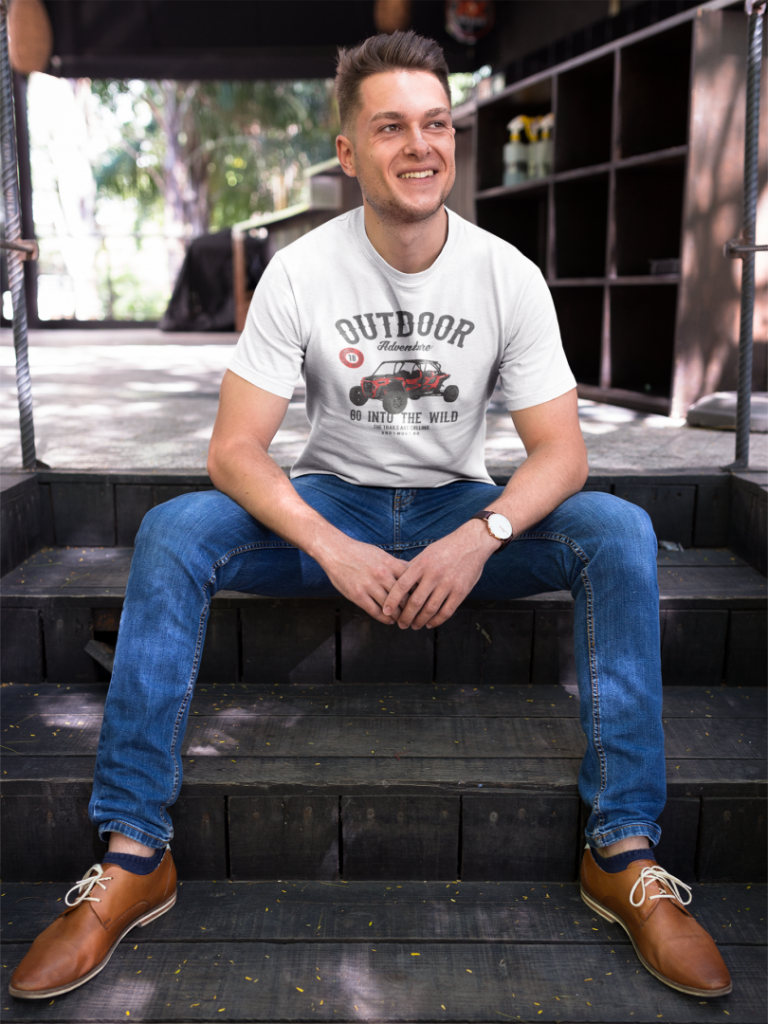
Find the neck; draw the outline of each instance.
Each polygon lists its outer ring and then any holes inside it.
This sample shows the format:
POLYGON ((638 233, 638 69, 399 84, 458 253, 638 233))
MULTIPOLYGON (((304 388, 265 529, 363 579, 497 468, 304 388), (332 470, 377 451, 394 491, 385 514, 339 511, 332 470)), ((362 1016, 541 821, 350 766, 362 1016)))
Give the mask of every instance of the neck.
POLYGON ((421 272, 429 268, 435 261, 444 247, 448 233, 448 216, 443 205, 428 219, 412 223, 392 223, 382 218, 364 199, 364 220, 366 233, 375 250, 393 268, 403 273, 412 274, 421 272))

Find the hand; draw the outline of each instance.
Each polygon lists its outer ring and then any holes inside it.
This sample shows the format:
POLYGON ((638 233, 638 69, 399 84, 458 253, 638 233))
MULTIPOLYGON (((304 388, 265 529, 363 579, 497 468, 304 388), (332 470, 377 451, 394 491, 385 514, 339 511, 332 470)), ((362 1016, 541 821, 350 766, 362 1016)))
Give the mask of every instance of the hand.
POLYGON ((382 607, 383 614, 397 620, 401 628, 433 628, 447 621, 479 580, 488 557, 499 548, 499 541, 495 540, 480 521, 471 520, 446 537, 431 544, 407 565, 405 571, 400 573, 382 607))
POLYGON ((325 546, 323 554, 318 560, 336 589, 379 622, 389 625, 395 624, 395 617, 383 613, 382 608, 398 578, 407 569, 408 563, 389 554, 381 548, 345 536, 330 548, 325 546))

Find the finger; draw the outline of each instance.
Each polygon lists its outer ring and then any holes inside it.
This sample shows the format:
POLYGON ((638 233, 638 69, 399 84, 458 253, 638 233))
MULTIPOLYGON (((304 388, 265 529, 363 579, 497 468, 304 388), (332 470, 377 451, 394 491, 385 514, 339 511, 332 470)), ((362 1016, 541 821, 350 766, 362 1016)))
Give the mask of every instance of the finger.
POLYGON ((410 594, 407 601, 398 618, 398 625, 402 628, 415 627, 416 620, 426 606, 430 606, 430 613, 426 621, 434 615, 439 609, 442 600, 435 606, 435 594, 446 595, 449 589, 442 585, 437 589, 438 585, 437 581, 429 579, 423 579, 415 589, 410 594))
POLYGON ((447 587, 442 587, 433 591, 424 603, 421 609, 412 622, 411 628, 417 630, 427 625, 435 616, 439 614, 445 601, 451 593, 447 587))
POLYGON ((392 587, 389 592, 388 598, 383 607, 384 614, 393 615, 397 612, 397 609, 404 605, 412 588, 418 585, 420 577, 420 572, 410 563, 407 570, 398 578, 392 587))
POLYGON ((437 613, 433 617, 426 625, 426 629, 431 629, 441 625, 452 617, 466 595, 462 595, 460 594, 449 594, 437 613))

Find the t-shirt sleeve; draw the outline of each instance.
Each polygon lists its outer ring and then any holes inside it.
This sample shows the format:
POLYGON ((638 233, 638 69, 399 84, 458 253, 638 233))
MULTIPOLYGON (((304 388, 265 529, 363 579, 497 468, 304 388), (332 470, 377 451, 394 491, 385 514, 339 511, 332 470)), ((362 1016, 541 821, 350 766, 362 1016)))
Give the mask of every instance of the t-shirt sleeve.
POLYGON ((245 326, 229 365, 231 371, 260 388, 284 398, 290 399, 295 388, 301 381, 305 346, 295 296, 287 273, 280 258, 277 254, 269 263, 256 288, 248 313, 245 326))
POLYGON ((564 353, 552 296, 540 271, 535 267, 522 291, 499 368, 500 382, 508 410, 515 411, 547 402, 573 389, 577 385, 564 353))

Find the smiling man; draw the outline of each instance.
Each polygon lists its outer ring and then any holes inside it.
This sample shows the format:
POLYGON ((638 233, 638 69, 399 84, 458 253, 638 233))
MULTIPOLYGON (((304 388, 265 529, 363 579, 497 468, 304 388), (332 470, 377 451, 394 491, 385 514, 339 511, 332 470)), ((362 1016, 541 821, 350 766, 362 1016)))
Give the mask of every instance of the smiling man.
POLYGON ((90 812, 110 851, 71 891, 70 907, 40 935, 12 978, 11 993, 19 999, 43 999, 67 992, 99 973, 127 931, 169 910, 176 898, 168 808, 178 797, 182 771, 180 752, 213 593, 223 589, 273 596, 346 596, 380 623, 401 629, 431 629, 447 621, 465 597, 508 598, 567 588, 574 596, 576 661, 586 750, 578 786, 590 812, 582 874, 582 896, 593 910, 627 929, 643 965, 665 984, 701 998, 730 992, 730 977, 713 941, 685 909, 684 885, 661 868, 653 857, 665 795, 655 538, 645 512, 606 493, 580 491, 589 472, 578 421, 575 383, 562 349, 551 297, 538 269, 511 246, 445 209, 455 175, 447 67, 438 44, 411 33, 376 36, 340 54, 336 84, 342 128, 336 147, 343 170, 360 181, 364 207, 338 217, 276 254, 263 276, 222 388, 208 462, 216 491, 187 494, 149 512, 137 539, 99 747, 90 812), (504 488, 493 485, 484 464, 485 411, 498 379, 528 456, 504 488), (311 434, 289 480, 267 454, 295 387, 304 377, 311 434))

